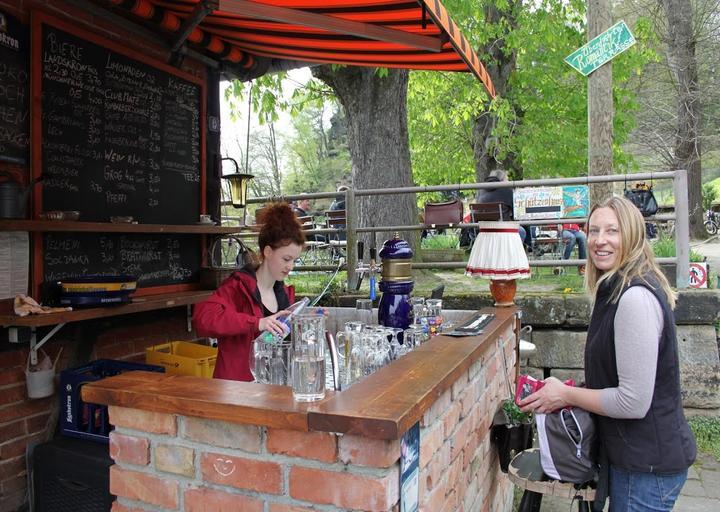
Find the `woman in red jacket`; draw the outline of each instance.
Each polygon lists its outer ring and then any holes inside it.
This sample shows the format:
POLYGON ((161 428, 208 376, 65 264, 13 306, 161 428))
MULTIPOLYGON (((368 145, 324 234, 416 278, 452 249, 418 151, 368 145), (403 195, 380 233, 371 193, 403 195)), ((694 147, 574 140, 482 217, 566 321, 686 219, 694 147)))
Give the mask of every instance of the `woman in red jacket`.
POLYGON ((294 289, 284 285, 284 280, 292 269, 303 248, 305 237, 301 226, 290 206, 285 203, 274 203, 263 210, 260 222, 262 226, 259 235, 260 262, 247 265, 227 278, 209 298, 196 306, 193 316, 193 323, 198 335, 217 338, 219 351, 213 378, 247 381, 253 381, 249 366, 249 354, 252 342, 260 332, 266 330, 278 334, 283 334, 282 324, 279 318, 289 313, 285 310, 294 302, 294 289))

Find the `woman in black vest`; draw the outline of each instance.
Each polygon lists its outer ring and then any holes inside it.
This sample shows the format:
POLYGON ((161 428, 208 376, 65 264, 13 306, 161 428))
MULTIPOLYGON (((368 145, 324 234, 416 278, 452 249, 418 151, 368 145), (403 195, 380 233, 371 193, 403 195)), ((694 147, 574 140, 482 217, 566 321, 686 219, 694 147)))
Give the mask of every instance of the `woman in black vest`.
POLYGON ((595 413, 603 449, 610 463, 609 480, 610 512, 671 511, 687 476, 687 469, 695 459, 696 446, 682 409, 675 321, 673 311, 676 295, 657 265, 651 248, 645 238, 644 220, 638 209, 625 198, 612 197, 592 209, 588 225, 588 257, 585 287, 595 297, 585 350, 585 377, 587 388, 569 387, 552 377, 545 380, 546 386, 520 403, 525 411, 549 412, 567 406, 577 406, 595 413))

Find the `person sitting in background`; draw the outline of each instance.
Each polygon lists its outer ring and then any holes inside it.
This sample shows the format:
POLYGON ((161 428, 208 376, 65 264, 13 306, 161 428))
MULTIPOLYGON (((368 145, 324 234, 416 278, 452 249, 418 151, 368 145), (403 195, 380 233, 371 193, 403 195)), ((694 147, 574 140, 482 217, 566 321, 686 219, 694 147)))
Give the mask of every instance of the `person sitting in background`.
POLYGON ((338 195, 335 198, 330 205, 329 210, 336 211, 345 209, 345 205, 346 197, 344 192, 348 190, 348 186, 342 185, 337 188, 338 195))
POLYGON ((302 217, 306 216, 313 215, 310 210, 311 206, 310 199, 301 199, 294 201, 291 205, 292 210, 298 217, 302 217))
MULTIPOLYGON (((491 188, 479 190, 477 194, 477 202, 481 203, 496 202, 500 202, 504 204, 509 208, 510 214, 510 218, 505 220, 513 220, 514 216, 513 207, 514 203, 513 196, 513 189, 508 187, 503 188, 491 188)), ((486 182, 504 182, 508 181, 507 173, 503 170, 492 170, 484 181, 486 182)), ((523 242, 525 242, 526 236, 526 231, 523 226, 519 226, 519 234, 523 242)))
POLYGON ((258 239, 260 262, 253 261, 227 278, 209 298, 197 304, 193 314, 193 324, 199 336, 218 338, 218 354, 213 377, 227 380, 253 381, 249 363, 251 344, 262 330, 281 335, 285 333, 279 317, 289 314, 286 310, 295 300, 293 288, 285 286, 283 281, 292 269, 303 248, 305 235, 297 218, 287 203, 274 203, 262 210, 259 221, 262 225, 258 239))
MULTIPOLYGON (((562 237, 564 245, 563 259, 569 259, 576 244, 578 248, 578 259, 586 259, 587 255, 587 238, 585 233, 578 224, 563 224, 562 229, 562 237)), ((581 275, 585 275, 585 265, 580 265, 577 272, 581 275)))

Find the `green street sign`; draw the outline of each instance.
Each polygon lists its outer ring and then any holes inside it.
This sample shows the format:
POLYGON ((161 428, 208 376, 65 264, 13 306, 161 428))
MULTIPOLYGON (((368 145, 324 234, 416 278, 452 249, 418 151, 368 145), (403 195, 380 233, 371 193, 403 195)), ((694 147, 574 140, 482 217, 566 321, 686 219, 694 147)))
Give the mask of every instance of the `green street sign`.
POLYGON ((604 64, 633 45, 637 42, 624 21, 620 21, 565 58, 564 60, 571 66, 585 76, 587 76, 604 64))

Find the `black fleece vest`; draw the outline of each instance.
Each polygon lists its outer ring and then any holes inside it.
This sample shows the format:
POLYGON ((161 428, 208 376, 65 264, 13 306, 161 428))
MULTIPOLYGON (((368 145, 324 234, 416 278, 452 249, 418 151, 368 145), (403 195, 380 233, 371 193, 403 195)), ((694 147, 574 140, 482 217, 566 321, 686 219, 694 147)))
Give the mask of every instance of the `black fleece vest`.
MULTIPOLYGON (((676 328, 673 314, 665 298, 653 281, 650 286, 637 279, 629 286, 643 286, 650 290, 661 305, 664 325, 660 338, 655 385, 650 409, 642 419, 618 419, 596 415, 601 440, 611 464, 623 470, 664 474, 682 471, 692 464, 696 455, 696 444, 682 411, 676 328)), ((585 350, 585 375, 587 388, 598 389, 618 386, 614 332, 614 320, 618 305, 610 302, 614 282, 602 284, 598 290, 588 332, 585 350)), ((642 325, 637 325, 638 330, 644 329, 642 325)))

